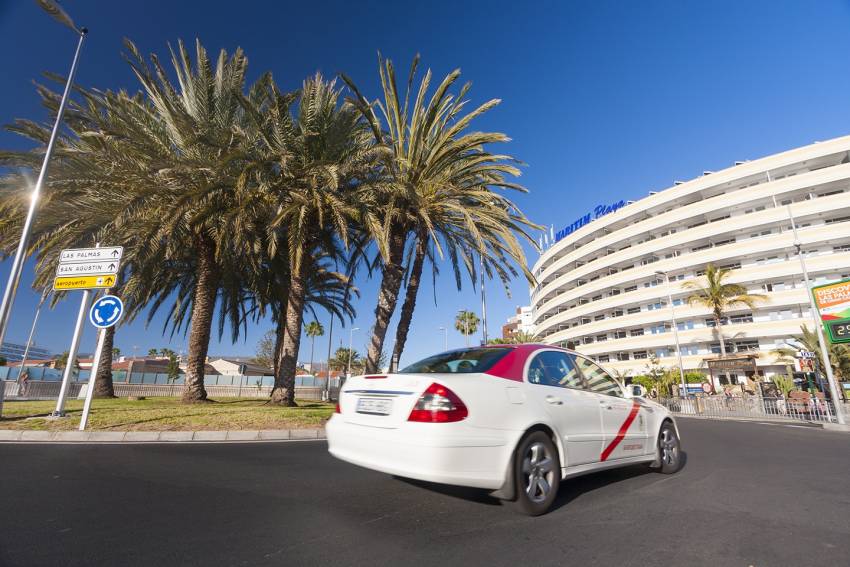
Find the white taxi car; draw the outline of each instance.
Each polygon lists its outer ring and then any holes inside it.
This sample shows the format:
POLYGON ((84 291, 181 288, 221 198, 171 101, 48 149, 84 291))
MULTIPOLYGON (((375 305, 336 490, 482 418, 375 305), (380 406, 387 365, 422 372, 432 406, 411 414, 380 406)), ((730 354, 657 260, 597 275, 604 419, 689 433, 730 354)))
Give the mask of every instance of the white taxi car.
POLYGON ((338 407, 326 426, 329 453, 344 461, 394 475, 432 482, 492 489, 499 498, 516 501, 522 513, 540 515, 551 507, 562 479, 608 468, 645 463, 664 474, 678 471, 682 464, 681 446, 676 423, 665 407, 634 395, 594 362, 578 353, 546 345, 499 345, 448 351, 422 360, 394 374, 357 376, 348 380, 340 393, 338 407))

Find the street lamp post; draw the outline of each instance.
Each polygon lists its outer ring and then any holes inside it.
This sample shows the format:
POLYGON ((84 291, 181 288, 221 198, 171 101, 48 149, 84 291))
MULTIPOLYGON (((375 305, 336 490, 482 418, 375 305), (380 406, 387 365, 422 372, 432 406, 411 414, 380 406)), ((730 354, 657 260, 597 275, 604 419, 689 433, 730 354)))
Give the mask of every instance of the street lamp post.
POLYGON ((803 253, 801 249, 801 244, 798 235, 794 217, 791 210, 791 206, 789 204, 787 208, 793 232, 794 244, 801 265, 806 291, 810 304, 811 313, 814 320, 814 325, 817 333, 819 346, 824 358, 824 364, 828 382, 838 424, 845 425, 845 419, 843 414, 842 403, 838 393, 827 346, 823 335, 822 324, 819 320, 819 312, 815 303, 811 288, 803 253))
POLYGON ((355 327, 350 329, 350 338, 349 345, 348 360, 346 378, 350 378, 351 372, 352 347, 353 345, 353 332, 359 330, 359 328, 355 327))
POLYGON ((38 0, 39 5, 53 17, 76 32, 79 37, 75 53, 55 120, 38 177, 30 196, 30 203, 3 297, 0 306, 0 345, 4 341, 9 322, 12 309, 19 284, 25 260, 36 209, 44 182, 47 177, 49 161, 52 155, 73 82, 82 45, 88 32, 87 28, 77 28, 67 14, 53 0, 38 0))
POLYGON ((440 329, 438 330, 443 331, 444 335, 444 351, 448 351, 447 344, 447 328, 442 326, 438 328, 440 329))
POLYGON ((482 323, 483 345, 486 345, 488 341, 487 320, 486 295, 485 290, 485 269, 483 255, 483 251, 480 256, 481 272, 481 287, 482 309, 482 323))
POLYGON ((35 330, 42 306, 47 297, 47 292, 42 297, 38 305, 37 310, 34 317, 31 329, 25 348, 21 364, 21 368, 20 372, 23 373, 25 370, 27 360, 35 330))
POLYGON ((655 271, 656 274, 665 276, 665 285, 668 296, 668 300, 670 307, 672 324, 677 355, 682 389, 680 396, 684 398, 687 394, 687 388, 684 374, 682 357, 678 333, 677 323, 670 285, 669 277, 667 271, 655 271))

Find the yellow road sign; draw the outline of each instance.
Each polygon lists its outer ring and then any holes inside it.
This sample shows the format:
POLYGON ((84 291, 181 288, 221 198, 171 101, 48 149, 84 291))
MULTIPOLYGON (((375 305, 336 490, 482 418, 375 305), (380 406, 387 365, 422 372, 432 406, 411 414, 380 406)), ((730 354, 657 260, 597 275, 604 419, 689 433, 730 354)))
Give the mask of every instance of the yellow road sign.
POLYGON ((101 289, 110 288, 115 285, 116 278, 113 274, 100 276, 56 277, 54 280, 53 290, 60 290, 95 289, 101 289))

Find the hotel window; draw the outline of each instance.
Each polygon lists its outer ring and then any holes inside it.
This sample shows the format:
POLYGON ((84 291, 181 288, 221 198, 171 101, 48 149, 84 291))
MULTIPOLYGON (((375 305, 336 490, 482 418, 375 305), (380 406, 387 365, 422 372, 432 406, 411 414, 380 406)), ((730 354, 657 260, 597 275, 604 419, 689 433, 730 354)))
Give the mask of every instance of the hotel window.
POLYGON ((666 302, 655 302, 657 303, 647 305, 648 310, 658 310, 663 308, 666 307, 666 302))
POLYGON ((764 231, 753 233, 748 236, 751 238, 758 238, 764 236, 766 236, 772 234, 772 230, 764 230, 764 231))
POLYGON ((582 342, 585 344, 590 344, 594 342, 594 341, 593 337, 587 336, 588 337, 584 337, 582 342))
POLYGON ((609 355, 605 354, 603 355, 599 355, 598 357, 598 361, 604 363, 606 363, 610 361, 610 359, 609 355))
POLYGON ((615 339, 621 339, 626 338, 627 335, 625 330, 618 330, 613 333, 615 339))
POLYGON ((697 246, 699 247, 694 247, 690 250, 693 252, 697 252, 708 249, 712 246, 709 244, 705 244, 707 245, 697 246))
POLYGON ((843 245, 835 246, 833 249, 834 252, 845 252, 850 251, 850 244, 845 244, 843 245))
POLYGON ((609 289, 608 296, 610 297, 618 295, 621 293, 620 289, 615 288, 610 290, 609 289))
POLYGON ((825 224, 830 224, 846 222, 850 221, 850 216, 847 216, 843 217, 839 217, 825 220, 825 224))
POLYGON ((672 302, 674 306, 681 306, 684 302, 684 300, 680 298, 676 298, 678 299, 674 299, 673 302, 672 302))
POLYGON ((780 204, 784 206, 784 205, 788 205, 792 203, 792 199, 784 199, 786 200, 782 200, 780 204))
POLYGON ((628 308, 627 311, 628 314, 634 314, 642 312, 640 307, 631 307, 633 308, 628 308))
POLYGON ((730 215, 724 215, 726 216, 716 217, 718 218, 709 219, 708 223, 709 222, 713 223, 716 222, 723 220, 729 219, 730 217, 730 215))
POLYGON ((694 324, 693 320, 686 320, 688 321, 683 321, 677 322, 677 329, 680 330, 690 330, 694 328, 694 324))
POLYGON ((695 355, 699 354, 699 347, 696 345, 681 345, 681 351, 683 356, 690 355, 695 355))
POLYGON ((602 342, 607 341, 607 337, 608 338, 606 334, 600 334, 602 335, 597 335, 596 338, 597 342, 602 342))
POLYGON ((638 329, 634 329, 630 330, 630 336, 634 337, 639 336, 643 336, 644 334, 644 329, 640 328, 638 329))
POLYGON ((611 317, 618 317, 623 316, 624 312, 621 310, 614 310, 616 311, 612 312, 611 317))
POLYGON ((617 360, 622 361, 626 361, 630 360, 629 353, 625 352, 621 352, 616 354, 617 360))
POLYGON ((825 197, 843 193, 843 190, 839 189, 840 190, 836 190, 817 194, 818 197, 825 197))
POLYGON ((647 359, 648 357, 647 351, 637 351, 633 353, 634 357, 634 359, 638 360, 643 359, 647 359))
POLYGON ((692 229, 703 225, 708 224, 704 221, 702 222, 701 222, 688 226, 688 229, 692 229))
POLYGON ((598 301, 602 299, 602 295, 599 295, 592 297, 592 301, 598 301))
POLYGON ((714 243, 714 246, 720 246, 729 244, 737 242, 736 241, 735 237, 730 239, 719 241, 714 243))
POLYGON ((596 315, 594 318, 595 321, 601 321, 605 319, 605 315, 603 314, 599 314, 601 315, 596 315))
POLYGON ((666 348, 659 348, 654 351, 657 358, 662 358, 670 356, 670 351, 666 348))
POLYGON ((738 341, 734 342, 736 352, 750 352, 759 350, 759 345, 758 340, 754 339, 738 341))
POLYGON ((624 291, 627 293, 630 292, 635 291, 637 290, 637 286, 628 286, 630 287, 626 287, 624 291))
POLYGON ((653 334, 659 334, 664 333, 668 331, 668 328, 666 324, 659 324, 661 325, 656 325, 650 328, 650 332, 653 334))
MULTIPOLYGON (((705 325, 707 327, 714 327, 716 326, 714 318, 704 319, 705 325)), ((721 325, 725 325, 728 324, 728 318, 726 317, 722 317, 721 320, 721 325)))
POLYGON ((732 324, 751 323, 753 322, 753 315, 750 313, 746 314, 743 314, 731 316, 730 320, 732 324))

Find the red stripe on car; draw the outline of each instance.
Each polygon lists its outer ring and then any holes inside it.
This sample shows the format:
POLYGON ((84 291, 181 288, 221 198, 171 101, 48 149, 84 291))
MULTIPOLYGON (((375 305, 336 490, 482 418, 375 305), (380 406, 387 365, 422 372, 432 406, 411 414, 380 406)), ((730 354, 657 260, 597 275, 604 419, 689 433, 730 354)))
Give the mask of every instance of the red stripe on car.
POLYGON ((621 426, 616 436, 604 450, 601 455, 600 459, 603 463, 617 447, 625 436, 626 433, 637 416, 640 409, 640 405, 636 399, 633 399, 633 405, 631 410, 625 421, 621 426))

